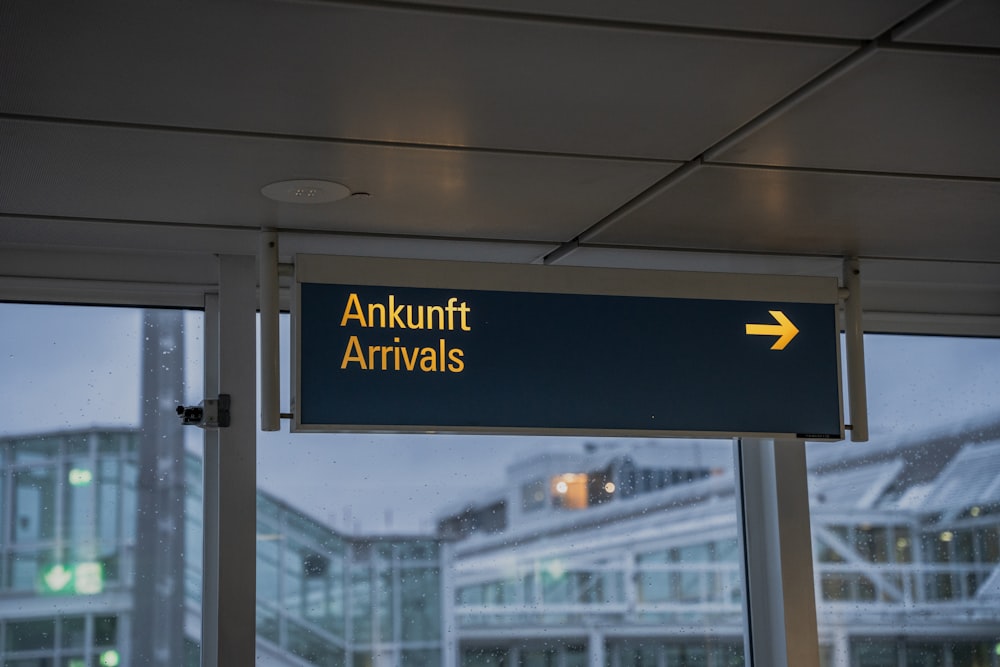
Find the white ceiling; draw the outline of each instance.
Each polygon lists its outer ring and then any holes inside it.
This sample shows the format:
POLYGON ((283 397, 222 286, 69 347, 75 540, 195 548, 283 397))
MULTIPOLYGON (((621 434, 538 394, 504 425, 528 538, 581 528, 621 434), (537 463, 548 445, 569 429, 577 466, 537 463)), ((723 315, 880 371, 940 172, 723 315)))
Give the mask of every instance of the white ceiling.
POLYGON ((24 278, 74 274, 100 279, 126 251, 159 280, 181 265, 194 283, 205 279, 190 258, 214 252, 253 252, 260 227, 281 229, 283 255, 300 250, 521 262, 739 269, 826 273, 845 255, 860 255, 875 291, 866 309, 945 312, 963 316, 1000 315, 1000 4, 995 0, 812 0, 629 0, 440 0, 436 2, 94 1, 82 3, 4 2, 0 12, 0 274, 24 278), (261 196, 260 187, 284 179, 331 179, 370 196, 311 206, 275 203, 261 196), (912 304, 900 284, 934 286, 947 297, 912 304), (54 250, 69 269, 38 269, 54 250))

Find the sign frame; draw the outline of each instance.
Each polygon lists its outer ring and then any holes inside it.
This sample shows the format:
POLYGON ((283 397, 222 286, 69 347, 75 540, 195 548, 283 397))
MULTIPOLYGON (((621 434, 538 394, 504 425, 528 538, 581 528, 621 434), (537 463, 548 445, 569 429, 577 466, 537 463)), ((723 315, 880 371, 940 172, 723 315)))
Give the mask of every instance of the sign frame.
POLYGON ((302 395, 301 350, 302 285, 312 283, 335 285, 510 292, 563 295, 639 297, 717 301, 757 301, 778 304, 830 304, 836 308, 840 301, 838 280, 834 277, 715 273, 682 271, 512 264, 443 260, 399 259, 332 255, 295 254, 291 317, 291 405, 293 433, 446 433, 514 435, 568 435, 632 437, 755 438, 789 438, 834 441, 845 438, 843 372, 839 317, 835 315, 830 336, 836 343, 837 400, 839 415, 839 434, 835 436, 780 432, 525 427, 494 427, 437 425, 331 424, 303 423, 298 401, 302 395))

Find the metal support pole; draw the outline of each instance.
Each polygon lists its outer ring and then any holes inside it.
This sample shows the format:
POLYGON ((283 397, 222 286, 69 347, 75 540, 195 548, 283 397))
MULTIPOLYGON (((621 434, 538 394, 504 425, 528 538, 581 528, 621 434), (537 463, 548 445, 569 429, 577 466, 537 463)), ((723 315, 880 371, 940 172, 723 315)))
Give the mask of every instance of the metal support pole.
POLYGON ((206 392, 209 396, 224 393, 231 395, 231 422, 229 427, 207 432, 204 477, 204 543, 205 553, 203 615, 203 666, 254 665, 255 655, 256 477, 256 335, 256 301, 254 257, 222 256, 219 261, 220 270, 218 308, 206 311, 206 392), (214 349, 208 346, 214 331, 218 332, 214 349), (213 368, 217 368, 216 382, 210 383, 213 368))
POLYGON ((595 628, 591 628, 588 634, 588 665, 591 667, 605 667, 606 663, 605 644, 603 634, 595 628))
MULTIPOLYGON (((203 517, 202 636, 201 645, 202 663, 203 667, 217 667, 219 663, 218 635, 219 523, 219 430, 207 429, 203 431, 204 441, 203 476, 203 517)), ((205 298, 204 337, 204 389, 207 394, 219 395, 219 294, 207 294, 205 298)))
POLYGON ((260 344, 260 415, 262 431, 278 431, 280 427, 280 398, 279 319, 278 244, 278 234, 270 230, 261 231, 258 256, 259 272, 260 344))
POLYGON ((177 400, 183 397, 184 375, 183 312, 174 310, 148 310, 143 312, 142 381, 142 439, 138 454, 136 490, 136 508, 140 519, 136 525, 135 548, 136 576, 133 594, 134 602, 132 619, 130 664, 152 667, 172 667, 182 661, 184 633, 185 602, 184 598, 185 466, 183 427, 174 410, 177 400))
POLYGON ((439 548, 439 569, 441 581, 441 625, 443 629, 441 667, 456 667, 459 663, 457 634, 458 630, 455 609, 454 562, 454 548, 452 544, 444 541, 439 548))
POLYGON ((737 473, 738 497, 741 503, 740 540, 744 556, 743 563, 747 664, 756 667, 819 667, 819 656, 805 453, 804 442, 792 440, 782 441, 745 439, 734 442, 734 454, 737 473))
POLYGON ((856 442, 867 442, 869 437, 864 350, 860 266, 857 258, 848 258, 844 264, 844 283, 849 293, 845 303, 845 326, 847 373, 851 428, 851 441, 856 442))

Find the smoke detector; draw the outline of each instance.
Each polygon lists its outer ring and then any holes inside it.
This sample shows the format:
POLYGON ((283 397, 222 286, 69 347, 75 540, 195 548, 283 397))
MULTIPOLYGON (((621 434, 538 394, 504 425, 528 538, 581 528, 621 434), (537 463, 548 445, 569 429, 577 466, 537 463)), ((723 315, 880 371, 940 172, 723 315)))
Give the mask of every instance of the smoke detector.
POLYGON ((261 193, 266 197, 272 200, 284 203, 303 204, 321 204, 333 202, 343 199, 351 195, 351 191, 342 184, 330 181, 318 180, 287 180, 269 184, 261 188, 261 193))

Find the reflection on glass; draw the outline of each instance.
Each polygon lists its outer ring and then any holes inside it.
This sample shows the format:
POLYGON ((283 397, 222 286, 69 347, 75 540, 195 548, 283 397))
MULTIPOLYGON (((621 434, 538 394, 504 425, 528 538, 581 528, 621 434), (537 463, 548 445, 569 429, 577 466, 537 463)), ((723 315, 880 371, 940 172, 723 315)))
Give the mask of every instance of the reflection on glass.
MULTIPOLYGON (((397 531, 407 516, 406 528, 441 543, 441 623, 456 630, 441 646, 443 665, 743 665, 741 585, 728 443, 436 437, 318 436, 264 436, 262 473, 271 487, 301 507, 314 507, 327 525, 349 541, 397 531), (313 483, 300 466, 277 457, 304 445, 309 467, 321 469, 313 483)), ((817 444, 809 449, 809 474, 822 664, 837 667, 864 665, 997 665, 1000 619, 1000 459, 1000 346, 994 341, 919 339, 928 349, 917 355, 910 338, 873 338, 869 348, 873 441, 864 445, 817 444)), ((405 651, 385 641, 401 641, 390 600, 399 598, 405 626, 417 627, 426 605, 385 571, 372 579, 356 573, 347 580, 350 633, 376 645, 352 652, 344 664, 398 665, 405 651)), ((365 560, 378 551, 355 545, 354 559, 365 560)))
POLYGON ((151 664, 140 646, 147 637, 156 642, 171 664, 185 664, 185 608, 196 618, 200 608, 200 581, 186 603, 179 587, 185 550, 200 568, 200 549, 172 548, 187 537, 183 517, 200 515, 200 508, 179 503, 187 486, 200 487, 200 479, 174 474, 173 461, 186 462, 183 436, 162 413, 188 398, 183 394, 186 367, 195 368, 183 345, 186 324, 197 332, 200 316, 184 312, 0 304, 0 344, 6 353, 0 359, 0 527, 0 665, 85 667, 151 664), (143 460, 149 450, 158 451, 159 461, 143 460))
POLYGON ((605 440, 590 438, 334 435, 283 434, 259 433, 258 560, 258 600, 258 644, 275 656, 286 650, 315 664, 372 666, 427 665, 539 665, 564 666, 659 665, 739 665, 743 663, 742 602, 731 442, 723 441, 605 440), (307 517, 315 536, 306 544, 301 522, 293 530, 291 516, 307 517))
MULTIPOLYGON (((257 520, 257 650, 272 665, 369 666, 742 666, 743 616, 731 446, 729 442, 436 436, 293 435, 261 434, 257 520)), ((118 396, 143 397, 140 368, 188 378, 187 402, 198 402, 196 364, 165 362, 180 341, 180 329, 157 329, 141 311, 68 308, 3 343, 17 354, 0 362, 0 400, 14 406, 0 436, 0 664, 139 665, 133 654, 142 597, 160 596, 143 542, 151 527, 167 526, 184 552, 183 577, 175 577, 183 603, 176 664, 198 665, 201 579, 201 448, 173 449, 171 474, 155 476, 142 456, 150 433, 165 439, 140 405, 120 406, 118 396), (98 325, 73 323, 80 311, 99 312, 105 336, 120 336, 100 359, 76 361, 39 344, 38 330, 70 331, 77 351, 80 333, 98 325), (185 489, 173 509, 149 522, 149 488, 165 493, 164 482, 185 489), (56 399, 53 422, 38 421, 39 395, 56 399), (35 385, 33 398, 19 396, 35 385)), ((1000 617, 1000 350, 996 341, 872 338, 868 346, 873 438, 869 445, 819 443, 808 449, 821 663, 833 667, 876 665, 997 667, 1000 617), (915 372, 920 358, 932 366, 915 372)), ((35 306, 0 306, 17 311, 18 322, 35 306)))
POLYGON ((1000 656, 1000 466, 1000 340, 922 338, 894 336, 866 337, 872 439, 870 443, 834 445, 816 443, 808 446, 810 500, 822 664, 830 667, 962 665, 972 667, 995 667, 1000 656))

